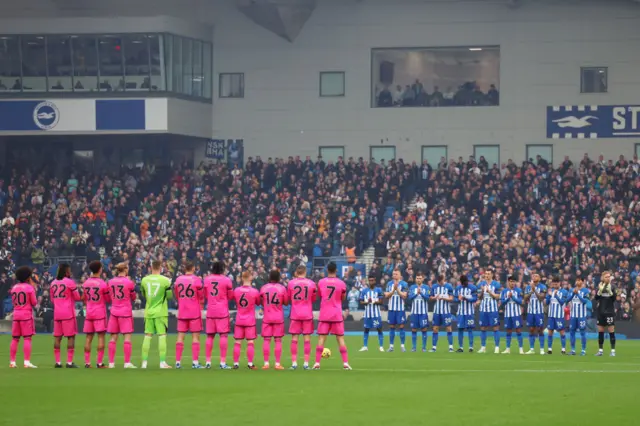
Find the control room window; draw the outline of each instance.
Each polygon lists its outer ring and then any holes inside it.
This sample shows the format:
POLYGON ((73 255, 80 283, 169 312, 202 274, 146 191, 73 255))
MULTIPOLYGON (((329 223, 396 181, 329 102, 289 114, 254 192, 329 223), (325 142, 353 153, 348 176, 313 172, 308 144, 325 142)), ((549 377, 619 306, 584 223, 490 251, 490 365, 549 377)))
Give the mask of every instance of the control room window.
POLYGON ((499 145, 474 145, 474 158, 480 168, 483 169, 486 161, 486 166, 489 169, 493 168, 494 165, 500 165, 500 149, 499 145))
POLYGON ((98 65, 97 42, 97 37, 93 36, 79 35, 71 35, 73 61, 74 85, 74 92, 80 92, 93 91, 98 88, 98 65))
POLYGON ((396 156, 396 146, 370 146, 370 157, 371 162, 375 162, 375 163, 380 165, 383 160, 387 165, 390 160, 395 160, 396 156))
POLYGON ((22 90, 26 92, 47 92, 47 70, 46 63, 45 40, 44 36, 25 36, 21 37, 22 57, 22 73, 23 77, 22 84, 22 90))
POLYGON ((539 163, 538 162, 538 156, 545 161, 551 165, 553 161, 553 145, 546 144, 536 145, 532 144, 526 146, 527 156, 526 161, 531 161, 535 164, 539 163))
POLYGON ((608 90, 608 67, 581 67, 581 93, 606 93, 608 90))
POLYGON ((444 157, 445 163, 446 163, 448 159, 448 150, 447 146, 422 146, 422 160, 425 161, 426 160, 430 166, 434 169, 438 168, 438 166, 444 157))
POLYGON ((219 77, 219 97, 224 98, 244 98, 244 73, 221 73, 219 77))
POLYGON ((17 36, 0 36, 0 91, 21 91, 21 82, 20 78, 21 70, 19 40, 17 36))
POLYGON ((326 164, 331 163, 335 164, 341 156, 344 160, 345 150, 344 146, 320 146, 319 149, 319 155, 323 160, 326 164))
POLYGON ((73 91, 72 72, 71 47, 71 40, 69 36, 47 36, 47 61, 49 82, 48 82, 49 90, 53 92, 69 91, 73 91))
POLYGON ((345 96, 345 72, 320 72, 320 97, 341 97, 345 96))
POLYGON ((150 75, 149 41, 147 36, 143 34, 123 34, 121 39, 124 58, 125 82, 124 90, 128 91, 149 91, 151 86, 150 75))
POLYGON ((99 63, 100 81, 98 86, 99 91, 108 92, 116 91, 121 92, 125 90, 124 69, 122 42, 121 37, 116 35, 102 35, 98 37, 98 51, 99 63))

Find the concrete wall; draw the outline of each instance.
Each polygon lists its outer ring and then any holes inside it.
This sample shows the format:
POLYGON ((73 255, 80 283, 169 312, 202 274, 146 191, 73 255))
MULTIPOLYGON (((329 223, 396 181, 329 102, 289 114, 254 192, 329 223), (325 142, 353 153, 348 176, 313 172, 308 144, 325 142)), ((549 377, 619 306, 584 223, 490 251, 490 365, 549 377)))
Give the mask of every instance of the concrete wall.
POLYGON ((370 145, 396 145, 397 157, 420 161, 422 145, 448 145, 448 157, 473 154, 473 144, 499 144, 501 161, 511 158, 520 161, 526 157, 526 144, 554 144, 554 161, 559 162, 565 154, 578 157, 587 152, 593 155, 633 154, 636 139, 552 140, 546 138, 545 109, 551 105, 639 104, 640 97, 640 6, 629 1, 527 2, 520 8, 511 9, 502 2, 417 2, 408 0, 359 2, 339 0, 322 0, 294 43, 289 43, 253 23, 234 8, 233 2, 219 0, 216 4, 217 16, 214 31, 214 87, 217 92, 217 72, 245 72, 245 99, 214 99, 213 136, 223 138, 245 138, 245 155, 282 156, 294 154, 316 156, 320 145, 346 145, 346 156, 368 156, 370 145), (499 45, 501 49, 500 79, 501 103, 500 107, 452 108, 371 108, 371 49, 380 47, 465 46, 471 45, 499 45), (609 66, 609 94, 580 94, 580 70, 581 66, 609 66), (321 71, 346 71, 346 97, 319 98, 319 75, 321 71))

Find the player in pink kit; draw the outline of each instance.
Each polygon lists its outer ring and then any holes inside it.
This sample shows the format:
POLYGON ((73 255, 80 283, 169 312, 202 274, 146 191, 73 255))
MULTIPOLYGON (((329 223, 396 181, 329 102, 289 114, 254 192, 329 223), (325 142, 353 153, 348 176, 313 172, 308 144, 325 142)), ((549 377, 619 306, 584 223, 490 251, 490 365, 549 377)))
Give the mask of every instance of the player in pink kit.
POLYGON ((24 368, 38 368, 30 362, 32 347, 32 337, 35 333, 33 310, 37 303, 36 293, 34 287, 31 268, 24 266, 17 269, 15 273, 16 284, 12 288, 10 292, 14 310, 12 322, 12 339, 10 347, 10 368, 16 368, 16 359, 20 338, 23 338, 24 368))
POLYGON ((313 316, 313 304, 317 297, 317 289, 316 285, 312 280, 305 278, 306 274, 306 266, 300 264, 295 272, 295 278, 289 281, 288 286, 288 295, 291 305, 289 334, 292 335, 291 347, 292 365, 291 370, 297 369, 298 338, 302 333, 304 340, 304 360, 303 369, 309 369, 309 361, 311 350, 311 335, 314 331, 313 316))
POLYGON ((247 348, 248 368, 252 370, 257 369, 253 363, 254 357, 254 341, 256 338, 256 327, 255 308, 260 302, 260 294, 257 289, 252 287, 252 280, 253 276, 251 272, 247 271, 242 273, 242 286, 234 289, 233 294, 237 309, 234 331, 234 337, 235 341, 233 355, 234 364, 233 368, 238 370, 241 347, 241 340, 247 339, 247 348))
POLYGON ((200 343, 200 334, 202 327, 203 289, 203 284, 201 278, 194 275, 195 267, 193 263, 189 261, 185 263, 185 274, 178 277, 175 282, 173 292, 178 305, 178 321, 177 328, 178 334, 176 346, 176 368, 180 370, 182 354, 184 347, 184 341, 186 333, 191 332, 192 336, 192 368, 197 369, 203 368, 199 365, 200 343))
POLYGON ((97 363, 97 368, 106 368, 103 362, 104 358, 105 342, 105 335, 107 327, 107 304, 111 302, 107 284, 101 279, 102 267, 101 261, 90 261, 89 268, 91 272, 91 277, 85 281, 82 287, 83 291, 83 299, 86 309, 86 316, 83 328, 86 338, 84 349, 85 368, 91 368, 91 352, 92 342, 95 334, 98 334, 97 363))
POLYGON ((318 284, 318 293, 321 301, 318 328, 319 339, 316 349, 316 358, 313 370, 319 370, 321 357, 324 349, 324 343, 328 334, 332 334, 336 336, 343 362, 343 366, 345 370, 351 370, 348 360, 347 348, 344 339, 344 320, 342 312, 342 303, 346 298, 346 284, 336 276, 337 268, 335 262, 330 262, 327 266, 327 270, 328 276, 320 280, 318 284))
POLYGON ((133 332, 133 315, 132 302, 136 299, 135 284, 128 276, 129 269, 127 263, 119 263, 116 267, 117 276, 108 282, 109 292, 109 296, 111 300, 111 314, 108 323, 107 332, 111 334, 108 350, 109 364, 109 368, 115 368, 115 359, 118 336, 120 334, 124 335, 124 368, 137 368, 131 362, 131 355, 132 351, 131 342, 131 336, 133 332))
POLYGON ((226 359, 228 348, 228 335, 230 328, 229 301, 233 299, 233 286, 231 280, 224 274, 225 264, 220 261, 215 261, 212 266, 212 275, 208 275, 204 280, 204 290, 207 300, 206 329, 207 336, 206 343, 206 363, 205 368, 211 368, 211 360, 215 335, 219 334, 220 365, 220 369, 231 369, 226 363, 226 359))
POLYGON ((75 302, 81 300, 81 296, 75 283, 71 278, 71 269, 69 264, 61 263, 58 267, 56 279, 52 281, 50 288, 50 296, 53 303, 54 311, 54 344, 55 368, 62 368, 60 352, 61 342, 63 337, 67 337, 67 368, 78 368, 73 361, 75 345, 75 336, 77 333, 77 325, 75 307, 75 302))
POLYGON ((288 304, 288 295, 285 287, 280 282, 281 276, 279 270, 271 270, 269 276, 269 282, 260 288, 260 300, 263 307, 264 315, 262 326, 263 348, 264 363, 263 370, 269 370, 269 364, 271 338, 275 339, 275 370, 284 370, 280 363, 282 352, 282 338, 285 334, 284 327, 284 315, 283 306, 288 304))

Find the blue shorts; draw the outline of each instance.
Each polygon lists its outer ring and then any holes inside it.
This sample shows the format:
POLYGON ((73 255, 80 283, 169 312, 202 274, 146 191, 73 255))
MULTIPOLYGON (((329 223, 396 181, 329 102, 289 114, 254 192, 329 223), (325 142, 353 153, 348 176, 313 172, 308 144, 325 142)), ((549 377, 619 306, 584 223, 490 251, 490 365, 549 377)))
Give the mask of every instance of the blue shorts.
POLYGON ((458 329, 471 329, 475 328, 475 320, 474 316, 470 315, 458 315, 457 317, 458 329))
POLYGON ((549 317, 547 326, 548 330, 560 331, 564 329, 564 319, 562 318, 555 318, 549 317))
POLYGON ((586 329, 587 319, 585 318, 573 318, 573 316, 570 320, 570 329, 571 331, 584 330, 586 329))
POLYGON ((498 312, 480 312, 479 319, 480 327, 487 327, 498 326, 500 325, 498 312))
POLYGON ((523 324, 522 318, 520 317, 506 317, 504 318, 505 324, 505 329, 510 330, 518 329, 522 328, 523 324))
POLYGON ((412 314, 410 318, 411 326, 412 329, 424 329, 428 327, 429 325, 428 315, 426 314, 412 314))
POLYGON ((544 327, 544 314, 528 314, 527 317, 527 326, 531 328, 536 327, 540 328, 544 327))
POLYGON ((382 321, 381 317, 375 317, 373 318, 365 318, 364 321, 364 328, 367 329, 378 329, 382 328, 382 321))
POLYGON ((391 325, 404 325, 406 321, 406 315, 405 311, 389 311, 388 314, 388 324, 391 325))
POLYGON ((438 326, 436 327, 444 326, 446 327, 451 326, 452 319, 452 315, 450 313, 448 314, 436 314, 434 313, 432 318, 433 326, 438 326))

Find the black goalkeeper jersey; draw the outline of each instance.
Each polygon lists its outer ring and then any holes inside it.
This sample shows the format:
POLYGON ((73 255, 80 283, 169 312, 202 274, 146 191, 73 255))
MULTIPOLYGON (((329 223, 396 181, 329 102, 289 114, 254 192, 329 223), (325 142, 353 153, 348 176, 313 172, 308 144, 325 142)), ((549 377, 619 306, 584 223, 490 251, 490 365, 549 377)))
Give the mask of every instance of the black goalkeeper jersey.
POLYGON ((614 306, 616 299, 616 293, 614 289, 612 295, 596 295, 597 307, 597 314, 604 316, 611 315, 615 315, 615 306, 614 306))

